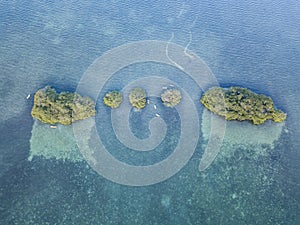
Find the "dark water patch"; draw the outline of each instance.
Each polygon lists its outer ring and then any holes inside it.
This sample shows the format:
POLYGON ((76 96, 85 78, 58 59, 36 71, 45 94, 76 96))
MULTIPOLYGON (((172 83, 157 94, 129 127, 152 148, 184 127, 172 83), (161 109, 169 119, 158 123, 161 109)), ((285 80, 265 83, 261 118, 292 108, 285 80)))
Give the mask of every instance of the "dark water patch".
POLYGON ((0 152, 1 161, 0 165, 1 169, 0 176, 6 173, 10 173, 9 170, 13 168, 23 161, 27 159, 30 146, 29 145, 29 140, 31 136, 31 129, 33 124, 33 120, 30 114, 31 109, 32 105, 32 102, 28 102, 26 110, 21 113, 23 114, 19 117, 15 117, 6 121, 1 123, 0 126, 1 133, 0 152))
MULTIPOLYGON (((86 164, 77 164, 53 160, 44 160, 41 158, 36 158, 30 162, 24 162, 20 169, 16 167, 13 171, 13 175, 6 174, 3 178, 3 185, 4 191, 1 199, 3 204, 1 212, 1 221, 5 224, 36 224, 45 223, 56 224, 82 223, 89 221, 99 220, 99 207, 105 207, 106 203, 106 196, 102 193, 103 185, 107 182, 88 168, 86 164), (78 218, 76 214, 81 216, 83 212, 86 216, 78 218)), ((98 222, 92 223, 97 224, 98 222)))
MULTIPOLYGON (((29 143, 33 121, 30 114, 31 105, 28 101, 27 109, 23 111, 22 116, 13 118, 1 123, 0 126, 1 133, 0 152, 0 157, 1 161, 0 166, 0 221, 10 215, 9 210, 12 207, 13 203, 18 201, 17 199, 24 189, 29 185, 30 168, 28 165, 27 159, 30 146, 29 143)), ((7 222, 2 222, 5 224, 12 224, 9 219, 7 222)))
POLYGON ((76 91, 76 87, 75 84, 73 84, 66 82, 62 81, 62 82, 50 79, 41 84, 40 88, 44 88, 45 86, 49 86, 55 89, 57 93, 66 92, 74 92, 76 91))
POLYGON ((3 79, 0 84, 0 96, 3 98, 7 97, 7 96, 12 93, 10 93, 10 90, 14 88, 15 84, 14 80, 9 78, 3 78, 3 79))

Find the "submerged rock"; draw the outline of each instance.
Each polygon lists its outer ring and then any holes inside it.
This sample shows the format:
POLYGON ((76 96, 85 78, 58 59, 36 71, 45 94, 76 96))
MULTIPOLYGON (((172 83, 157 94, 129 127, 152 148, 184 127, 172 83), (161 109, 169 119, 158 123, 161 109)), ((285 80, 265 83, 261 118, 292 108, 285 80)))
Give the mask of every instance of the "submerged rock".
POLYGON ((77 93, 63 92, 57 94, 54 88, 49 87, 51 86, 47 86, 39 90, 35 93, 34 98, 34 105, 31 112, 32 116, 37 119, 44 123, 53 124, 60 123, 64 125, 69 125, 75 121, 85 119, 92 116, 96 115, 95 105, 94 101, 88 97, 83 97, 77 93))
POLYGON ((283 122, 286 118, 286 114, 281 111, 282 110, 275 109, 273 101, 270 97, 262 94, 257 94, 251 91, 246 88, 236 87, 231 87, 227 89, 219 87, 213 87, 204 93, 200 101, 205 107, 214 113, 225 118, 226 120, 251 121, 254 125, 263 124, 267 120, 272 120, 275 122, 283 122))

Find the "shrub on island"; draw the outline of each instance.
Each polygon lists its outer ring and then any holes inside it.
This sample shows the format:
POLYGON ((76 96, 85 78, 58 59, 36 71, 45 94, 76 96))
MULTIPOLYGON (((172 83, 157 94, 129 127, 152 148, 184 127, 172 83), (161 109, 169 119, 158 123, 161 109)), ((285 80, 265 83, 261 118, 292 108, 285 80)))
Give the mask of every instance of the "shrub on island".
POLYGON ((132 90, 131 91, 129 95, 129 100, 132 106, 138 109, 141 109, 145 107, 147 102, 146 97, 146 92, 142 88, 138 87, 132 90))
POLYGON ((286 114, 281 111, 282 110, 275 109, 273 101, 270 97, 262 94, 257 94, 251 91, 246 88, 236 87, 231 87, 227 89, 219 87, 213 87, 204 93, 200 101, 205 107, 214 113, 225 118, 226 120, 251 121, 254 125, 263 124, 267 120, 271 119, 275 122, 283 122, 286 118, 286 114))
POLYGON ((178 89, 170 88, 171 89, 166 89, 161 95, 161 99, 164 105, 168 107, 173 107, 179 104, 181 100, 181 93, 178 89))
POLYGON ((35 93, 34 98, 34 104, 31 113, 32 116, 37 119, 44 123, 53 124, 60 123, 64 125, 69 125, 75 121, 85 119, 92 116, 95 116, 96 113, 94 101, 88 97, 83 97, 77 93, 63 92, 57 94, 54 88, 49 87, 51 86, 47 86, 44 88, 40 89, 35 93))
POLYGON ((107 93, 106 94, 103 99, 104 104, 109 107, 115 109, 113 108, 118 108, 122 101, 122 94, 120 92, 116 91, 112 91, 107 93))

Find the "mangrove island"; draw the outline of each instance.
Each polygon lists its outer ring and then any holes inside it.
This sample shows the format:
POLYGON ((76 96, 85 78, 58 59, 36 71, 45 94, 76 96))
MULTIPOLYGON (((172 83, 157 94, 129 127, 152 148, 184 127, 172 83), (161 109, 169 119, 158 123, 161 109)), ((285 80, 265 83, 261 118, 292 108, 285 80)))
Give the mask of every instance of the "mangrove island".
POLYGON ((120 92, 116 91, 112 91, 107 93, 106 94, 103 99, 104 104, 109 107, 114 109, 119 107, 123 99, 122 94, 120 92))
POLYGON ((147 102, 146 97, 146 91, 139 87, 132 89, 129 95, 129 100, 132 106, 138 109, 141 109, 145 107, 147 102))
POLYGON ((256 125, 262 124, 267 120, 272 120, 275 122, 281 122, 285 120, 287 115, 283 112, 281 110, 275 109, 273 101, 270 97, 262 94, 257 94, 253 92, 246 88, 238 87, 231 87, 227 89, 219 87, 213 87, 204 93, 200 101, 207 109, 216 114, 223 117, 227 120, 249 121, 256 125))
POLYGON ((161 99, 164 105, 168 107, 173 107, 179 104, 181 100, 182 96, 181 97, 181 92, 177 89, 173 88, 169 88, 165 90, 164 91, 161 95, 161 99))
POLYGON ((60 123, 64 125, 69 125, 78 120, 82 120, 95 115, 96 114, 95 105, 94 101, 89 97, 83 97, 76 93, 65 92, 57 93, 55 89, 50 87, 49 85, 44 88, 40 89, 35 93, 34 98, 34 104, 31 113, 32 116, 37 119, 44 123, 53 124, 60 123))

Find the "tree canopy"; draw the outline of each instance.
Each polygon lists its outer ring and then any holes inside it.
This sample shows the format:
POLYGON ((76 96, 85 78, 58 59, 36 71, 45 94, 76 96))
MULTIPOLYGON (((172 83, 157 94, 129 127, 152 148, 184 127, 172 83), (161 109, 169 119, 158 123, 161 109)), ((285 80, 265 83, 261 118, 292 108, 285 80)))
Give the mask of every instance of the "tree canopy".
POLYGON ((204 93, 200 101, 205 107, 214 113, 225 118, 227 120, 235 120, 242 121, 246 120, 250 121, 254 124, 261 124, 270 119, 276 122, 283 122, 286 118, 286 114, 281 111, 282 110, 275 109, 273 101, 270 97, 262 94, 257 94, 251 91, 246 88, 236 87, 231 87, 227 89, 219 87, 213 87, 204 93))
POLYGON ((34 105, 31 112, 31 115, 39 120, 44 123, 53 124, 60 123, 64 125, 69 125, 75 121, 85 119, 92 116, 96 115, 95 105, 94 101, 89 97, 83 97, 76 93, 65 92, 57 93, 55 89, 50 87, 49 85, 44 88, 40 89, 35 93, 34 98, 34 105))

